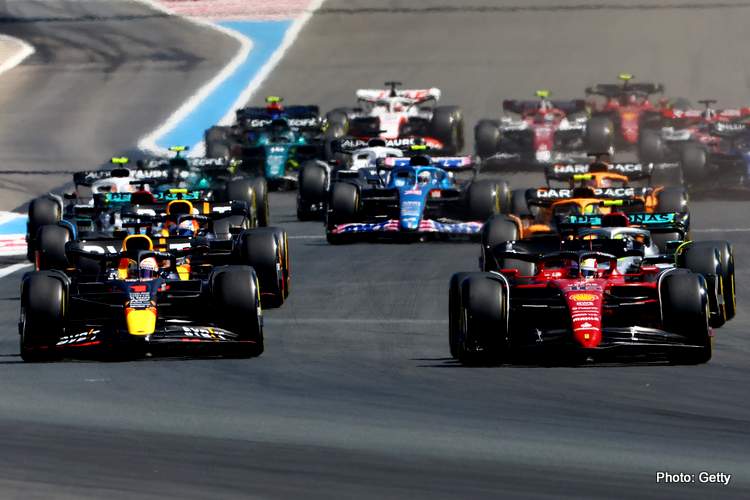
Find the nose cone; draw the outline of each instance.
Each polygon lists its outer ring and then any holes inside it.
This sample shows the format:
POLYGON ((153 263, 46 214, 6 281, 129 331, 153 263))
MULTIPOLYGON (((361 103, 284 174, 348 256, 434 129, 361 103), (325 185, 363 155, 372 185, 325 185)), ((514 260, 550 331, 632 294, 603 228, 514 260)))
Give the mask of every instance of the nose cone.
POLYGON ((126 322, 129 334, 137 336, 142 336, 154 334, 156 322, 156 311, 154 308, 138 309, 126 308, 126 322))
POLYGON ((565 293, 566 299, 570 312, 574 339, 584 348, 593 348, 598 346, 601 341, 602 315, 602 302, 603 294, 601 290, 588 290, 584 291, 569 291, 565 293))

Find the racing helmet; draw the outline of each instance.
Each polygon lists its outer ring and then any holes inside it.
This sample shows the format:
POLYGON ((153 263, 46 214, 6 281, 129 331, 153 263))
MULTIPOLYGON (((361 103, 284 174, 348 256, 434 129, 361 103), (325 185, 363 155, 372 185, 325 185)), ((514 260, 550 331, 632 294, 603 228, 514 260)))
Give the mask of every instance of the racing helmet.
POLYGON ((194 219, 188 219, 180 222, 177 226, 175 231, 178 236, 185 237, 191 237, 196 235, 199 229, 199 223, 194 219))
POLYGON ((710 107, 706 107, 706 108, 702 113, 702 118, 705 120, 709 121, 715 119, 717 114, 715 110, 710 107))
POLYGON ((429 183, 431 181, 432 177, 430 172, 425 170, 426 171, 421 171, 418 175, 418 184, 422 185, 425 184, 429 183))
POLYGON ((580 276, 586 279, 592 279, 597 277, 598 271, 598 266, 596 258, 587 258, 582 261, 580 267, 580 276))
POLYGON ((156 278, 158 274, 159 268, 157 261, 154 257, 146 257, 140 261, 138 266, 139 270, 139 276, 141 280, 151 280, 156 278))

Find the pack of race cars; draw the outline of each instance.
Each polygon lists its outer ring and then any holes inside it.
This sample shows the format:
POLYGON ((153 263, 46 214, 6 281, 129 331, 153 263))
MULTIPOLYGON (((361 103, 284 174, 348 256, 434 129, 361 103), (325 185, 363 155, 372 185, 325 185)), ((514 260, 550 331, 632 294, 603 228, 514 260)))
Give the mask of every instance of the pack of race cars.
POLYGON ((634 82, 632 75, 622 74, 618 84, 596 84, 585 89, 585 99, 551 100, 549 90, 537 91, 537 100, 504 100, 500 119, 482 119, 474 128, 475 155, 464 155, 464 118, 459 107, 438 105, 440 89, 400 89, 400 82, 386 82, 386 88, 356 90, 357 107, 336 108, 322 116, 317 105, 285 106, 281 97, 267 97, 265 106, 239 109, 234 125, 209 128, 205 135, 205 157, 188 157, 186 147, 173 147, 170 156, 139 159, 113 158, 111 169, 75 173, 73 193, 38 197, 30 203, 27 230, 28 254, 36 269, 23 277, 19 326, 21 353, 25 361, 43 361, 93 353, 120 356, 173 352, 250 357, 263 353, 263 308, 282 306, 289 293, 290 267, 287 234, 270 226, 268 191, 296 189, 298 220, 323 222, 327 241, 332 244, 387 238, 413 242, 428 239, 467 239, 481 242, 479 271, 454 273, 449 285, 449 344, 451 355, 464 364, 504 363, 521 358, 547 362, 653 357, 679 363, 702 363, 711 359, 713 331, 735 316, 735 262, 731 244, 725 241, 691 241, 688 194, 727 183, 739 190, 750 186, 750 109, 713 109, 714 100, 700 101, 704 109, 693 110, 685 99, 653 98, 665 92, 661 83, 634 82), (496 174, 521 168, 544 172, 544 186, 511 186, 496 174), (630 149, 641 159, 627 163, 611 161, 620 151, 630 149))

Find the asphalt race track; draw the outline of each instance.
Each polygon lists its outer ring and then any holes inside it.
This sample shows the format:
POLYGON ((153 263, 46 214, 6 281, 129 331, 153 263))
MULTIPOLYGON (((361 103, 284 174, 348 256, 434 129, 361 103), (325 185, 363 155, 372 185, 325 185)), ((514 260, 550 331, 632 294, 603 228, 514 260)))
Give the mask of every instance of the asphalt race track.
MULTIPOLYGON (((739 316, 716 334, 714 358, 707 366, 625 366, 461 368, 447 357, 447 282, 453 271, 475 269, 478 249, 475 244, 363 244, 329 247, 318 223, 295 223, 293 194, 272 195, 272 221, 290 231, 293 268, 292 297, 282 309, 266 313, 266 354, 255 360, 154 360, 114 363, 82 362, 24 365, 17 354, 18 273, 0 280, 0 495, 4 498, 82 497, 205 498, 545 498, 749 498, 750 425, 748 316, 750 241, 747 201, 696 200, 691 204, 696 238, 733 240, 737 262, 739 316), (732 473, 730 485, 655 484, 655 471, 732 473)), ((750 103, 748 61, 750 3, 672 2, 544 2, 328 0, 308 24, 259 94, 285 95, 287 102, 319 103, 323 109, 353 102, 353 89, 396 78, 412 86, 438 86, 446 103, 461 104, 471 127, 480 117, 497 115, 502 97, 528 97, 538 88, 549 88, 559 97, 578 97, 586 84, 613 80, 621 70, 666 83, 670 95, 694 98, 717 97, 724 106, 750 103)), ((114 56, 99 53, 100 23, 82 22, 70 27, 78 46, 55 42, 68 22, 6 22, 0 26, 17 36, 30 32, 36 42, 50 40, 45 56, 28 60, 16 73, 18 81, 0 77, 0 109, 19 118, 13 125, 4 114, 0 131, 1 158, 24 165, 49 164, 59 141, 68 158, 96 163, 113 150, 127 150, 149 126, 146 109, 167 111, 180 98, 171 91, 175 66, 151 61, 157 49, 146 42, 133 48, 123 39, 114 56), (128 102, 117 101, 118 89, 97 93, 97 108, 82 112, 78 102, 60 102, 61 83, 87 82, 92 93, 109 80, 112 64, 128 70, 133 64, 147 72, 143 79, 125 76, 128 102), (64 57, 80 62, 66 71, 56 63, 64 57), (49 102, 47 120, 31 100, 49 102), (113 114, 122 105, 127 135, 113 114)), ((135 17, 125 22, 106 21, 107 38, 143 37, 180 47, 180 60, 196 62, 195 71, 184 65, 179 89, 206 76, 205 52, 225 50, 228 42, 128 3, 30 2, 29 11, 18 2, 6 2, 12 14, 51 8, 50 16, 76 16, 77 9, 119 10, 135 17)), ((527 173, 509 178, 520 187, 542 179, 527 173)), ((26 179, 23 190, 45 189, 26 179)))

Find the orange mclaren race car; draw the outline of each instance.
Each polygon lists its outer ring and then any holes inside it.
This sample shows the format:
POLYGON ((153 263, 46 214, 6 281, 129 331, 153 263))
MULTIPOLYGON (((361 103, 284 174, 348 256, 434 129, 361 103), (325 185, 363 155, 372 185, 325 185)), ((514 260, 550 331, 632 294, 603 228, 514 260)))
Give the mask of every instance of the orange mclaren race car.
POLYGON ((608 214, 612 212, 679 213, 688 212, 686 190, 678 186, 651 186, 650 181, 655 165, 631 164, 610 164, 598 160, 590 164, 555 164, 546 170, 546 186, 537 189, 515 190, 512 194, 512 216, 517 222, 519 239, 535 234, 556 233, 555 222, 556 216, 608 214), (647 181, 646 185, 634 186, 634 181, 647 181))

